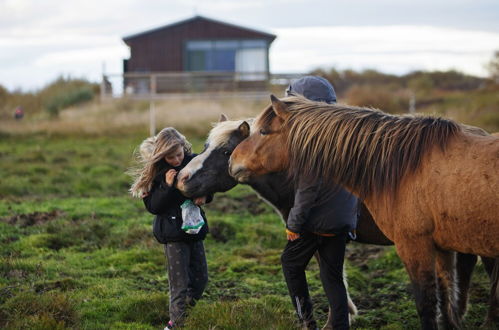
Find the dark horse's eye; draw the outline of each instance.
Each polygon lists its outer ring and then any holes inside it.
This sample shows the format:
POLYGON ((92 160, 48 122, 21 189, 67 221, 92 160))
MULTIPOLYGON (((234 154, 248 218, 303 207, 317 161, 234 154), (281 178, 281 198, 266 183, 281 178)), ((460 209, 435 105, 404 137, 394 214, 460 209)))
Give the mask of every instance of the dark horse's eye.
POLYGON ((231 155, 231 151, 227 150, 224 150, 223 154, 226 156, 230 156, 231 155))

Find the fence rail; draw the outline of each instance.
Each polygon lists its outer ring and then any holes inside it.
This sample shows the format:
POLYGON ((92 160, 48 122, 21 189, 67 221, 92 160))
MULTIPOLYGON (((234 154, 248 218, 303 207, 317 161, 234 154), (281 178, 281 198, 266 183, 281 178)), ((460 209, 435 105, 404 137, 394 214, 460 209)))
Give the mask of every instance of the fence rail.
POLYGON ((159 73, 132 73, 103 75, 101 86, 101 99, 124 97, 147 100, 177 98, 215 98, 234 97, 257 98, 265 96, 272 90, 285 88, 293 79, 299 78, 302 74, 270 74, 266 72, 239 73, 235 72, 177 72, 159 73))
POLYGON ((156 131, 156 117, 155 102, 159 100, 174 99, 189 99, 204 98, 209 99, 232 98, 242 98, 263 99, 268 97, 269 93, 273 91, 281 94, 291 81, 299 78, 303 74, 274 74, 255 72, 257 73, 193 72, 181 72, 161 73, 132 73, 103 75, 100 90, 102 100, 126 97, 132 99, 149 101, 149 118, 150 136, 154 135, 156 131))

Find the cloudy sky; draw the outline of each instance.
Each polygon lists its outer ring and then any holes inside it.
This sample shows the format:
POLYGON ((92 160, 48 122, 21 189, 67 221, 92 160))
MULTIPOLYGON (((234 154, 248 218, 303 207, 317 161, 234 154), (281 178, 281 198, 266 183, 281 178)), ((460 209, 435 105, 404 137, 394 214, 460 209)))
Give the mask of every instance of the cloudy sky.
POLYGON ((499 1, 492 0, 272 0, 90 0, 0 0, 0 84, 10 89, 34 90, 63 74, 97 81, 104 70, 108 73, 121 73, 122 60, 130 55, 121 37, 195 16, 200 15, 276 34, 277 38, 271 48, 271 72, 305 72, 315 68, 360 69, 370 68, 390 73, 402 74, 414 70, 441 70, 454 69, 484 77, 487 73, 484 66, 492 57, 493 52, 499 49, 499 1))

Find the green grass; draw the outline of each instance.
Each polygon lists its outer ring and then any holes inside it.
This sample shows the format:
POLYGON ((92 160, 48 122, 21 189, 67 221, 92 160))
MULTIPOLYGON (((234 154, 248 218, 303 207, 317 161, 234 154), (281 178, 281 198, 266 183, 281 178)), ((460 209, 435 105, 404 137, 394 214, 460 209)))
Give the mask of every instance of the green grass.
MULTIPOLYGON (((126 193, 130 180, 124 173, 131 164, 133 150, 143 137, 137 135, 84 137, 31 135, 27 136, 3 136, 0 141, 0 317, 0 328, 15 329, 161 329, 168 320, 168 288, 162 246, 155 241, 151 232, 152 216, 145 211, 141 201, 133 199, 126 193)), ((187 329, 289 329, 297 326, 280 265, 280 253, 285 244, 283 225, 271 207, 261 203, 249 188, 241 185, 227 193, 216 195, 214 201, 205 208, 212 231, 205 242, 210 280, 202 301, 190 311, 186 325, 187 329), (249 211, 244 205, 252 205, 249 211)), ((406 273, 393 248, 372 247, 350 244, 347 265, 351 295, 361 312, 352 328, 358 329, 418 329, 419 324, 406 273)), ((472 304, 464 327, 471 330, 481 323, 487 308, 488 279, 480 265, 475 274, 470 300, 472 304)), ((317 319, 322 323, 326 320, 327 304, 320 281, 317 263, 313 259, 307 274, 317 319)), ((194 139, 194 151, 200 151, 201 139, 194 139)))

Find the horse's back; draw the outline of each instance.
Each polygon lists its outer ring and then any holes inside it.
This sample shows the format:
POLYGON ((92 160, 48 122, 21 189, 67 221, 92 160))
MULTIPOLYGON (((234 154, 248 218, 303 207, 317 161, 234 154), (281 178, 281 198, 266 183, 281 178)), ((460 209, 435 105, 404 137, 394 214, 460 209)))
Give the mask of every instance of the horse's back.
POLYGON ((464 133, 454 138, 449 144, 444 153, 435 150, 426 158, 419 179, 419 183, 427 186, 424 190, 424 198, 429 212, 434 220, 434 237, 440 246, 453 249, 466 253, 473 253, 488 256, 494 256, 499 255, 499 194, 499 136, 480 136, 468 133, 464 133))

